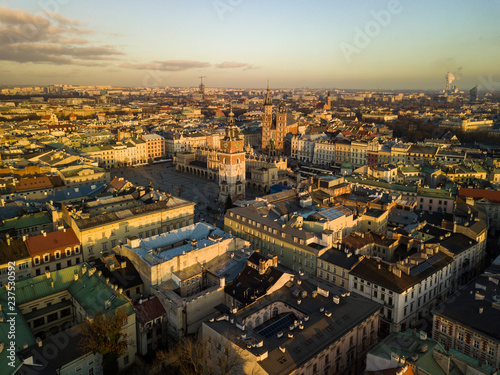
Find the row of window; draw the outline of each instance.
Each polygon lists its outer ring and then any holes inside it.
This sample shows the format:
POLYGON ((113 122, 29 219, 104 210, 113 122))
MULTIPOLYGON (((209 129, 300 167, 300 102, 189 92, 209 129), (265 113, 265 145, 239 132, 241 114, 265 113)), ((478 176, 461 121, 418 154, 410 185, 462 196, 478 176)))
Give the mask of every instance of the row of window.
MULTIPOLYGON (((278 230, 272 228, 265 225, 262 226, 264 231, 268 231, 273 234, 278 234, 278 230)), ((248 224, 256 226, 257 228, 261 228, 261 223, 257 223, 256 221, 248 219, 248 224)), ((297 243, 298 242, 303 245, 305 240, 301 239, 300 240, 296 237, 293 237, 293 241, 297 243)), ((246 222, 247 220, 245 217, 241 217, 240 215, 236 215, 236 219, 240 220, 241 218, 242 222, 246 222)), ((281 237, 285 239, 286 235, 285 232, 281 232, 281 237)), ((234 213, 232 211, 229 216, 234 217, 234 213)), ((238 229, 238 225, 236 228, 238 229)))
MULTIPOLYGON (((50 253, 46 253, 43 255, 43 259, 44 263, 47 263, 51 261, 51 255, 50 253)), ((33 261, 34 265, 38 265, 41 264, 41 257, 39 256, 35 256, 34 258, 33 256, 33 261)), ((61 252, 62 251, 58 250, 54 252, 54 259, 56 260, 61 259, 61 252)), ((72 249, 70 248, 66 248, 65 251, 65 256, 68 257, 72 255, 72 249)), ((80 252, 80 247, 75 245, 74 250, 74 254, 79 254, 80 252)))

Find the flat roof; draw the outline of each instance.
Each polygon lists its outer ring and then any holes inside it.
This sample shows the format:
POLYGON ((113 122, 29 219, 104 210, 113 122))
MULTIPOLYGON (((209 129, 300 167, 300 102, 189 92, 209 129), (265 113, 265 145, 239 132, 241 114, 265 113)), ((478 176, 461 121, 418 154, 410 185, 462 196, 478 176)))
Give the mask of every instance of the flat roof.
POLYGON ((165 233, 141 239, 138 247, 133 247, 128 244, 121 245, 129 249, 134 252, 150 265, 153 265, 168 261, 184 253, 210 246, 216 243, 221 239, 233 238, 231 235, 219 229, 205 223, 197 223, 165 233), (191 240, 196 240, 196 246, 192 245, 191 240))

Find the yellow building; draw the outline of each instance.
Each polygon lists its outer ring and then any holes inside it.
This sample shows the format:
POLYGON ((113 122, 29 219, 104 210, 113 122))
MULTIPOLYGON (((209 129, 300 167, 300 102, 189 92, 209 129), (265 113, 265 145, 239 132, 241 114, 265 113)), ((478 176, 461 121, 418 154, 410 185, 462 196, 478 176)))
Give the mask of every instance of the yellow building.
POLYGON ((126 237, 135 236, 142 238, 158 234, 193 224, 195 203, 175 197, 162 195, 159 200, 153 203, 145 204, 141 202, 137 206, 129 208, 92 216, 88 213, 77 210, 70 206, 63 206, 63 217, 67 224, 72 227, 82 244, 84 260, 88 260, 105 254, 109 254, 112 248, 126 241, 126 237))

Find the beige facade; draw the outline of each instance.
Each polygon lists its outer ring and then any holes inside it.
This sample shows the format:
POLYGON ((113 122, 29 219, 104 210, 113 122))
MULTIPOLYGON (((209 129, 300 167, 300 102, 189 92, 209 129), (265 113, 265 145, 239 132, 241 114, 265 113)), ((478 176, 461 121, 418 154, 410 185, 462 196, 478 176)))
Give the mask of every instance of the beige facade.
POLYGON ((91 185, 99 183, 106 183, 110 181, 110 173, 103 169, 88 165, 78 165, 61 169, 58 171, 65 184, 67 188, 87 185, 91 185))
MULTIPOLYGON (((208 232, 212 227, 206 224, 200 223, 191 225, 180 230, 162 234, 149 238, 140 239, 129 237, 125 244, 115 247, 113 251, 128 258, 140 274, 143 280, 146 294, 151 291, 151 287, 155 287, 174 279, 172 286, 180 289, 186 285, 188 280, 200 277, 199 272, 195 272, 191 277, 183 278, 178 275, 190 267, 197 265, 202 266, 226 252, 238 250, 245 245, 245 241, 233 237, 226 234, 215 242, 208 239, 199 239, 200 245, 195 244, 184 246, 184 240, 189 240, 184 233, 192 233, 192 236, 198 236, 199 232, 204 231, 208 232), (176 239, 177 243, 170 243, 176 239)), ((185 295, 189 289, 185 289, 185 295)))
POLYGON ((171 197, 170 199, 124 210, 103 214, 89 218, 73 217, 66 211, 63 215, 66 221, 74 230, 81 242, 84 260, 88 260, 108 253, 121 242, 126 242, 126 238, 132 236, 143 237, 163 233, 192 224, 194 219, 194 203, 178 198, 171 197))
POLYGON ((146 142, 147 156, 147 160, 150 161, 161 158, 165 156, 165 139, 161 136, 157 134, 147 134, 142 136, 142 139, 146 142))
POLYGON ((375 232, 384 235, 386 234, 388 221, 389 211, 385 210, 369 209, 362 216, 360 222, 360 228, 362 232, 375 232))

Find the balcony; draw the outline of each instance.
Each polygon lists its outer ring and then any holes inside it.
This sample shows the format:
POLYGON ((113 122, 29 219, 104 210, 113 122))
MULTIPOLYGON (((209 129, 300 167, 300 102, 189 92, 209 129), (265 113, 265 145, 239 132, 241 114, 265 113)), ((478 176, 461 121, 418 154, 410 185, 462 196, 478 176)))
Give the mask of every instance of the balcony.
POLYGON ((394 304, 390 304, 389 302, 384 301, 384 306, 392 309, 394 308, 394 304))

